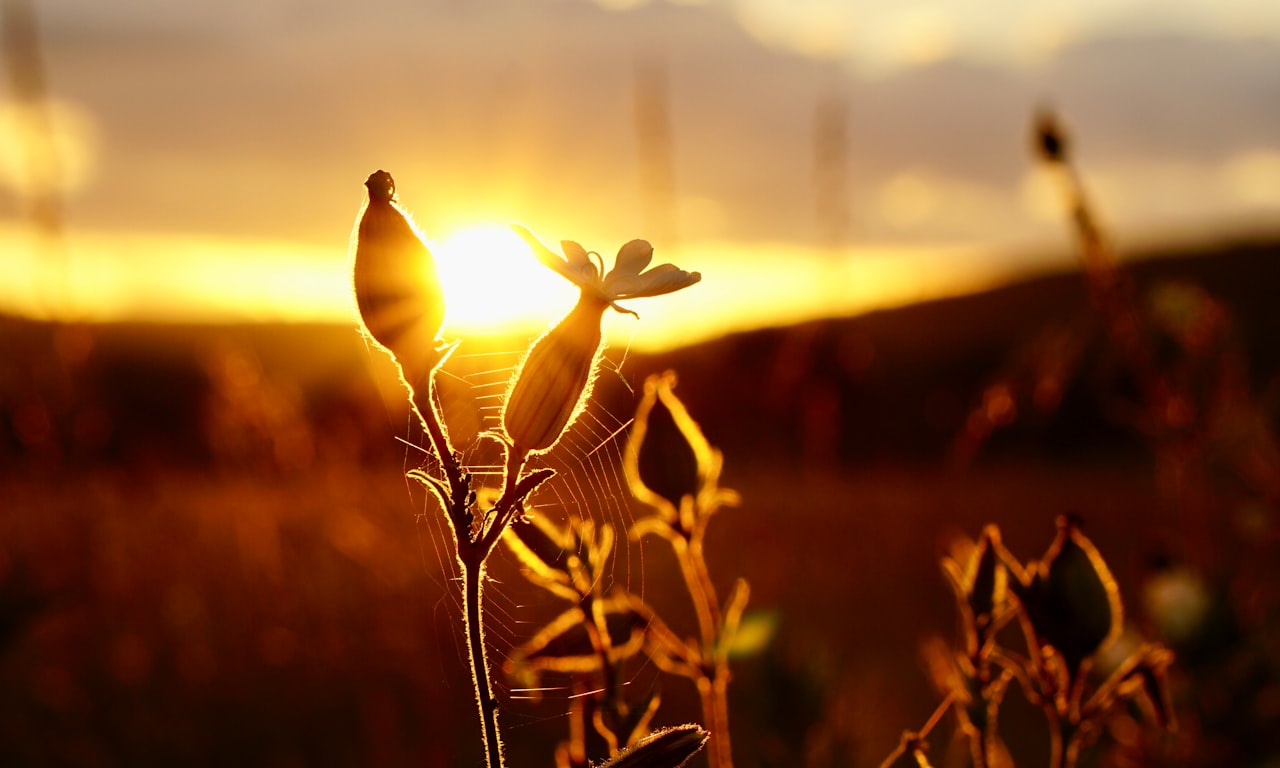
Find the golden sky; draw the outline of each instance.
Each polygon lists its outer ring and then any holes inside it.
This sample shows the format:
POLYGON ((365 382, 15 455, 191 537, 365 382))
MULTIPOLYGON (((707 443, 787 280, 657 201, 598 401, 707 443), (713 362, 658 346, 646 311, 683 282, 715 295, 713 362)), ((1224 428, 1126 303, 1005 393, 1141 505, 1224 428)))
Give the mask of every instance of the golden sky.
POLYGON ((658 259, 704 273, 703 283, 678 295, 637 304, 641 322, 624 321, 616 332, 639 346, 660 346, 746 327, 838 314, 966 290, 1024 271, 1070 267, 1064 226, 1027 153, 1029 115, 1043 102, 1059 106, 1073 130, 1087 181, 1121 244, 1265 226, 1280 214, 1280 103, 1273 97, 1280 64, 1280 4, 1250 0, 1198 3, 1082 2, 1073 4, 1003 0, 919 3, 752 0, 695 3, 390 0, 257 3, 53 0, 38 3, 41 46, 67 236, 53 259, 24 226, 31 185, 17 97, 0 91, 0 310, 97 318, 342 321, 350 316, 348 241, 369 172, 388 169, 453 284, 451 321, 474 331, 517 320, 535 327, 569 308, 573 296, 503 237, 506 222, 521 221, 549 242, 572 238, 608 256, 633 236, 652 240, 658 259))

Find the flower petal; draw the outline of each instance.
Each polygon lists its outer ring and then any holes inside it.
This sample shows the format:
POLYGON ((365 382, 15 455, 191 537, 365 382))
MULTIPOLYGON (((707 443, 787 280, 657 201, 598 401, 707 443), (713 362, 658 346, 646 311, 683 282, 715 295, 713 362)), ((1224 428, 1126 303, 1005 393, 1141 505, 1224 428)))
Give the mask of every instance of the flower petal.
POLYGON ((562 241, 562 246, 569 257, 568 260, 551 250, 538 239, 531 231, 519 224, 511 223, 510 228, 523 239, 537 258, 546 266, 554 270, 572 282, 580 286, 593 284, 596 275, 595 268, 580 245, 567 241, 562 241))
POLYGON ((701 276, 699 272, 688 272, 670 264, 662 264, 634 278, 614 281, 608 292, 611 299, 619 299, 654 296, 673 292, 700 282, 701 276))
POLYGON ((591 260, 587 250, 577 242, 568 240, 561 240, 562 251, 565 255, 571 268, 578 274, 588 275, 594 279, 600 276, 595 265, 591 260))
POLYGON ((638 276, 645 267, 651 262, 654 250, 653 246, 645 240, 639 239, 634 239, 623 245, 620 249, 616 258, 614 267, 604 278, 605 291, 610 291, 615 281, 624 280, 638 276))

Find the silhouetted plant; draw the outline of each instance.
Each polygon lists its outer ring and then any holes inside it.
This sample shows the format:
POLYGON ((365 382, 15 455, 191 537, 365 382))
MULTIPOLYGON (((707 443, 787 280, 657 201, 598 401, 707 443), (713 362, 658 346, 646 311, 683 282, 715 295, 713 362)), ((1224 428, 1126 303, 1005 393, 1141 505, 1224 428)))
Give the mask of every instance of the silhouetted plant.
MULTIPOLYGON (((1033 128, 1033 151, 1060 191, 1075 236, 1091 310, 1084 323, 1043 329, 985 388, 955 444, 957 458, 971 459, 993 431, 1010 423, 1026 410, 1054 411, 1068 386, 1083 376, 1085 361, 1094 362, 1102 386, 1097 390, 1105 413, 1140 439, 1153 455, 1157 479, 1174 509, 1171 518, 1186 543, 1183 554, 1172 559, 1162 555, 1144 587, 1144 602, 1152 629, 1181 652, 1192 690, 1218 689, 1217 697, 1238 698, 1275 684, 1272 665, 1257 662, 1258 649, 1274 658, 1274 628, 1280 624, 1280 603, 1273 588, 1276 545, 1273 516, 1280 507, 1280 443, 1264 402, 1251 391, 1247 361, 1234 335, 1229 311, 1203 288, 1184 281, 1165 281, 1141 294, 1114 252, 1075 165, 1073 143, 1056 115, 1045 110, 1036 116, 1033 128), (1224 534, 1220 526, 1233 501, 1253 523, 1224 534), (1221 669, 1256 666, 1249 682, 1226 690, 1221 669)), ((1225 722, 1196 725, 1219 733, 1202 735, 1200 744, 1184 744, 1178 763, 1210 766, 1243 758, 1235 745, 1223 751, 1220 744, 1257 742, 1258 755, 1274 755, 1274 738, 1268 748, 1253 735, 1270 730, 1269 726, 1235 714, 1225 722)), ((1143 750, 1140 741, 1125 745, 1133 757, 1143 750)), ((1193 695, 1186 705, 1198 713, 1202 703, 1193 695)))
MULTIPOLYGON (((523 514, 530 495, 554 474, 553 469, 529 467, 529 457, 551 450, 581 410, 589 394, 601 350, 600 319, 607 308, 630 313, 615 301, 667 293, 695 284, 701 276, 666 264, 647 270, 654 249, 645 241, 635 239, 622 247, 614 268, 605 274, 600 257, 571 241, 563 241, 564 259, 550 251, 522 227, 515 227, 541 261, 580 287, 580 301, 567 317, 534 342, 517 370, 504 400, 502 432, 483 435, 499 444, 505 456, 500 490, 491 504, 480 504, 482 484, 468 471, 449 438, 435 389, 436 371, 457 345, 440 340, 445 298, 437 282, 431 254, 395 200, 395 184, 389 173, 377 171, 367 179, 368 201, 359 218, 353 273, 356 298, 365 333, 397 363, 413 410, 429 439, 428 449, 440 466, 415 468, 407 475, 422 484, 439 503, 452 534, 456 561, 462 574, 464 624, 474 690, 482 727, 487 764, 492 768, 505 764, 486 648, 483 615, 486 562, 508 527, 523 514)), ((701 747, 706 733, 692 726, 663 731, 633 746, 616 764, 659 767, 679 766, 701 747)), ((602 617, 595 648, 609 658, 608 604, 599 601, 589 612, 602 617)), ((597 563, 607 553, 597 547, 589 561, 597 563)))
POLYGON ((1165 674, 1174 654, 1156 643, 1139 644, 1100 684, 1091 684, 1090 673, 1123 627, 1123 609, 1116 585, 1104 560, 1075 521, 1060 517, 1055 538, 1042 558, 1022 564, 1003 546, 998 528, 990 525, 960 559, 944 558, 942 567, 955 592, 959 618, 959 642, 956 647, 931 646, 930 663, 945 698, 927 725, 918 732, 906 732, 899 747, 881 766, 927 766, 925 738, 947 709, 952 709, 969 744, 972 764, 979 768, 1013 765, 999 731, 1000 710, 1009 686, 1016 683, 1026 699, 1043 712, 1050 729, 1050 768, 1070 768, 1077 765, 1082 750, 1096 739, 1108 717, 1129 701, 1138 704, 1156 728, 1171 729, 1175 721, 1165 674), (1020 644, 1010 644, 1001 630, 1014 623, 1020 631, 1020 644))

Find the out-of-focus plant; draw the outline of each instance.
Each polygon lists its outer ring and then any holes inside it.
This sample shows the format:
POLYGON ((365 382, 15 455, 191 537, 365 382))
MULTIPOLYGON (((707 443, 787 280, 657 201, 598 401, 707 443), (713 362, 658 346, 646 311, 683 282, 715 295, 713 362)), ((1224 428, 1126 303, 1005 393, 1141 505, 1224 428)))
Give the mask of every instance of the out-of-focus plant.
POLYGON ((712 447, 675 393, 675 375, 669 372, 648 378, 624 456, 624 466, 633 495, 652 511, 634 524, 628 534, 635 540, 652 534, 671 545, 694 606, 699 627, 698 641, 677 641, 674 634, 653 634, 650 646, 654 659, 663 669, 692 680, 699 691, 704 719, 713 735, 707 750, 712 768, 727 768, 732 765, 727 690, 731 676, 728 661, 749 596, 747 580, 738 578, 722 604, 718 597, 705 560, 704 541, 711 518, 722 506, 738 504, 738 493, 718 486, 723 460, 721 452, 712 447))
MULTIPOLYGON (((602 347, 599 321, 607 308, 630 312, 616 305, 617 300, 669 293, 696 283, 701 276, 667 264, 646 270, 654 252, 647 242, 633 239, 620 250, 615 267, 606 274, 599 256, 570 241, 563 241, 564 259, 551 252, 522 227, 516 227, 539 259, 580 287, 580 301, 567 317, 532 343, 515 375, 504 400, 502 432, 484 436, 499 443, 505 455, 503 478, 494 498, 466 468, 450 439, 435 389, 437 371, 458 343, 446 344, 440 338, 445 298, 436 278, 433 258, 413 225, 395 201, 395 182, 386 171, 377 171, 367 179, 368 201, 358 220, 353 274, 356 299, 365 333, 397 363, 413 409, 429 440, 429 450, 438 465, 412 469, 407 475, 422 484, 439 503, 453 537, 456 560, 462 574, 464 624, 475 696, 482 727, 487 766, 504 765, 496 699, 486 650, 483 615, 486 562, 513 521, 521 517, 531 494, 554 474, 553 469, 530 467, 529 458, 551 449, 581 410, 588 396, 602 347)), ((612 764, 658 768, 679 766, 701 748, 707 734, 697 725, 659 731, 616 758, 612 764)), ((613 606, 589 589, 577 595, 592 602, 589 615, 600 616, 606 639, 613 606)), ((611 534, 602 528, 598 539, 585 527, 591 554, 584 567, 589 569, 604 557, 611 534)), ((648 720, 643 715, 627 729, 628 738, 648 720)), ((596 639, 608 659, 608 640, 596 639)))
POLYGON ((976 544, 968 544, 966 553, 943 560, 943 569, 955 593, 959 617, 959 641, 954 647, 943 643, 930 646, 928 661, 945 699, 923 729, 905 734, 900 745, 881 767, 928 766, 924 739, 948 709, 952 709, 969 744, 972 764, 979 768, 994 768, 1013 765, 998 729, 1000 710, 1009 686, 1016 683, 1025 698, 1043 712, 1049 727, 1051 768, 1070 768, 1077 765, 1083 749, 1096 739, 1109 717, 1130 702, 1136 703, 1156 728, 1171 729, 1175 721, 1165 674, 1174 654, 1159 644, 1143 643, 1131 650, 1100 684, 1091 684, 1091 675, 1122 630, 1123 610, 1116 584, 1103 558, 1074 521, 1060 517, 1055 538, 1042 558, 1022 564, 1003 546, 997 526, 988 526, 976 544), (1016 624, 1021 642, 1010 644, 1003 629, 1016 624))
POLYGON ((1054 412, 1072 383, 1090 373, 1106 416, 1135 434, 1152 453, 1158 486, 1170 501, 1170 526, 1178 535, 1173 553, 1159 553, 1143 587, 1144 620, 1151 632, 1179 651, 1180 705, 1189 724, 1173 752, 1133 738, 1120 745, 1132 761, 1155 758, 1184 765, 1219 765, 1280 755, 1270 700, 1280 683, 1276 626, 1280 626, 1280 592, 1275 589, 1280 541, 1276 517, 1280 509, 1280 443, 1266 402, 1252 391, 1247 360, 1236 338, 1229 311, 1203 288, 1185 281, 1164 281, 1141 293, 1117 257, 1076 167, 1073 143, 1056 114, 1043 110, 1033 121, 1033 144, 1036 157, 1061 194, 1077 244, 1090 310, 1082 323, 1043 329, 981 393, 954 445, 957 458, 972 459, 992 433, 1029 411, 1054 412))
POLYGON ((512 653, 508 671, 523 685, 537 691, 544 673, 568 674, 578 695, 571 700, 570 738, 557 753, 561 768, 584 768, 590 764, 592 735, 603 742, 609 753, 636 744, 661 700, 655 688, 630 701, 623 694, 626 667, 648 658, 664 671, 693 681, 699 691, 705 723, 709 726, 708 757, 712 768, 732 767, 727 692, 730 679, 729 656, 749 593, 746 581, 739 578, 723 605, 718 597, 704 557, 704 538, 710 518, 722 505, 738 503, 738 494, 718 486, 722 459, 674 393, 675 375, 670 373, 648 377, 624 454, 624 467, 633 495, 651 511, 631 525, 627 538, 637 542, 646 535, 656 535, 672 546, 698 619, 698 637, 687 639, 675 631, 642 598, 616 585, 606 592, 601 585, 614 542, 613 528, 573 519, 561 528, 535 513, 511 526, 504 539, 523 565, 526 578, 571 605, 512 653))

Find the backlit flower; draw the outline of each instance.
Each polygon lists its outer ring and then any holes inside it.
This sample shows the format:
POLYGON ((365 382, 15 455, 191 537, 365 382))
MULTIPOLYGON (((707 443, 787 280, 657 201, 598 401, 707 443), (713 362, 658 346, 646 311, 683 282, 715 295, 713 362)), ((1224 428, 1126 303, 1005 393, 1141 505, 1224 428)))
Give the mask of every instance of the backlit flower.
POLYGON ((599 326, 606 308, 636 314, 616 304, 617 300, 667 294, 698 282, 701 274, 687 272, 667 263, 645 271, 652 258, 653 247, 644 240, 631 240, 620 249, 613 269, 605 274, 599 256, 570 241, 562 241, 563 257, 553 253, 523 226, 513 225, 513 229, 529 244, 537 258, 580 287, 579 301, 567 316, 533 343, 521 364, 505 400, 502 421, 505 435, 517 453, 540 453, 552 447, 584 407, 603 344, 599 326))
POLYGON ((617 304, 618 300, 660 295, 673 292, 699 282, 701 278, 700 273, 686 271, 667 263, 646 270, 653 257, 653 247, 646 240, 634 239, 622 246, 618 253, 613 270, 603 274, 603 264, 598 254, 586 250, 576 242, 567 240, 561 241, 564 257, 550 250, 527 229, 514 223, 511 228, 525 240, 539 260, 577 285, 585 292, 590 292, 605 301, 619 312, 636 313, 617 304))

